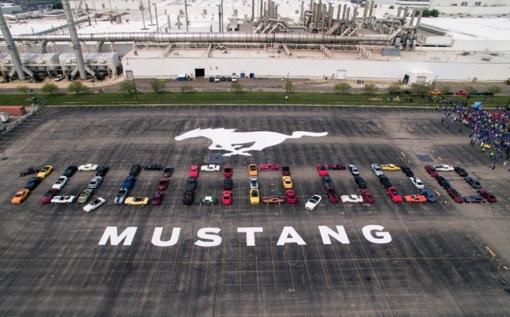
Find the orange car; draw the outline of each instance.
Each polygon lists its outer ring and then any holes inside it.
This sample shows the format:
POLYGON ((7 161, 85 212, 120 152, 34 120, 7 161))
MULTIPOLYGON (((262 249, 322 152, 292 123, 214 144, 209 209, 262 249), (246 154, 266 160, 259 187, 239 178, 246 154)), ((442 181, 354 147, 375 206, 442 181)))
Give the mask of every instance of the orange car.
POLYGON ((25 201, 28 196, 30 192, 28 189, 22 188, 24 189, 21 189, 12 197, 11 202, 14 205, 19 205, 25 201))
POLYGON ((427 198, 423 195, 415 194, 413 195, 408 195, 404 196, 405 201, 408 203, 422 203, 427 201, 427 198))
POLYGON ((249 166, 248 173, 249 171, 249 176, 258 176, 258 172, 257 165, 255 164, 250 164, 249 166))

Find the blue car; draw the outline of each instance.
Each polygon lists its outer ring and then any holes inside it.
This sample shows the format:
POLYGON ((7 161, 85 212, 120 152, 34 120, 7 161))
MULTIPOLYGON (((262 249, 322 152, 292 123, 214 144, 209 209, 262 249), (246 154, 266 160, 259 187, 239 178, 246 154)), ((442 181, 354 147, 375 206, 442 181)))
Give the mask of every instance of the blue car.
POLYGON ((27 189, 30 191, 34 190, 39 184, 41 181, 41 179, 36 177, 34 177, 28 181, 25 187, 27 189))
POLYGON ((433 192, 429 189, 423 188, 425 189, 421 189, 420 193, 426 197, 428 202, 433 203, 437 201, 437 200, 433 192))
POLYGON ((130 176, 129 176, 122 182, 121 187, 121 189, 131 190, 135 184, 136 182, 136 177, 130 176))

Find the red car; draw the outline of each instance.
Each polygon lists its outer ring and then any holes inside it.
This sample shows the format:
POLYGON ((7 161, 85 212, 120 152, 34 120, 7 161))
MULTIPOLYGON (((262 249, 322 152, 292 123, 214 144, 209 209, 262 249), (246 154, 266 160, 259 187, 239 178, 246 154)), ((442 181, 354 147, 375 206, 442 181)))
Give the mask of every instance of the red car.
POLYGON ((481 194, 479 195, 490 203, 496 203, 497 201, 496 197, 494 195, 487 191, 483 189, 481 189, 477 191, 479 192, 477 193, 481 194))
POLYGON ((52 201, 50 200, 59 193, 59 190, 55 189, 50 189, 40 198, 40 202, 43 204, 48 204, 52 201))
POLYGON ((152 205, 160 205, 162 202, 164 197, 164 193, 160 191, 155 191, 152 196, 151 201, 152 205))
POLYGON ((454 188, 450 187, 447 191, 451 198, 457 203, 463 203, 463 198, 461 194, 456 190, 454 188))
POLYGON ((230 164, 225 164, 223 168, 224 177, 227 178, 231 178, 233 175, 233 170, 230 164))
POLYGON ((169 183, 169 179, 165 177, 162 177, 159 182, 157 187, 157 191, 162 191, 163 193, 166 189, 167 190, 169 183))
POLYGON ((455 90, 455 95, 458 96, 467 96, 469 95, 468 92, 467 92, 463 90, 457 90, 456 92, 455 90))
POLYGON ((259 170, 264 171, 276 171, 280 169, 280 165, 275 163, 263 163, 259 164, 259 170))
POLYGON ((367 189, 362 189, 361 192, 362 197, 364 202, 370 204, 374 204, 375 202, 375 200, 371 192, 367 189))
POLYGON ((389 187, 387 190, 387 192, 393 202, 397 204, 401 204, 402 202, 402 196, 400 195, 395 187, 389 187))
POLYGON ((339 202, 340 198, 338 194, 337 194, 335 190, 328 190, 327 193, 328 200, 332 203, 336 204, 337 203, 339 202))
POLYGON ((288 189, 286 192, 287 204, 296 204, 297 202, 297 198, 296 194, 293 189, 288 189))
POLYGON ((338 163, 331 163, 327 165, 327 168, 330 170, 346 170, 346 166, 342 164, 338 163))
POLYGON ((232 193, 233 192, 225 190, 227 191, 223 191, 222 197, 221 199, 222 205, 231 205, 233 201, 233 198, 232 193))
POLYGON ((282 166, 281 168, 282 172, 282 176, 291 176, 291 174, 289 166, 282 166))
POLYGON ((425 168, 425 169, 429 175, 435 178, 435 177, 439 176, 438 172, 435 169, 435 168, 430 165, 426 165, 425 168))
POLYGON ((316 167, 316 169, 319 174, 319 176, 323 177, 324 176, 329 176, 329 173, 325 165, 321 164, 317 164, 316 167))
POLYGON ((188 176, 191 177, 198 178, 199 174, 199 169, 198 165, 191 165, 190 170, 189 168, 188 176))

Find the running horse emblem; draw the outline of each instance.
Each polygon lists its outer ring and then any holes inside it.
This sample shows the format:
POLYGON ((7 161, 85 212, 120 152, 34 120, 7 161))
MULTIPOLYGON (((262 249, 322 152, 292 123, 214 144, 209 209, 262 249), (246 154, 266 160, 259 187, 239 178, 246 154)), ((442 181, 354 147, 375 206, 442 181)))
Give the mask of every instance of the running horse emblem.
POLYGON ((326 136, 329 132, 316 132, 296 131, 289 135, 275 132, 265 131, 242 132, 238 132, 234 129, 217 128, 215 129, 210 128, 204 129, 199 128, 184 133, 174 138, 178 142, 186 139, 202 137, 213 141, 209 148, 211 150, 219 150, 228 151, 222 156, 231 156, 236 155, 251 156, 250 151, 260 151, 268 147, 277 145, 288 139, 297 139, 305 136, 314 137, 321 137, 326 136))

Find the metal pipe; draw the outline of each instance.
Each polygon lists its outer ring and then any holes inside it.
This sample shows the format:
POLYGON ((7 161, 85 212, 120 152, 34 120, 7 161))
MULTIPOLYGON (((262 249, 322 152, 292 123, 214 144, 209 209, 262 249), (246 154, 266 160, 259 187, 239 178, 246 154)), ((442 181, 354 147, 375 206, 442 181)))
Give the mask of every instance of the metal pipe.
POLYGON ((2 10, 0 5, 0 28, 8 50, 13 62, 15 70, 20 80, 25 80, 25 76, 22 65, 18 50, 13 40, 9 29, 4 18, 2 10))
POLYGON ((83 56, 81 49, 80 42, 75 26, 69 2, 69 0, 62 0, 62 3, 67 22, 70 37, 77 62, 78 71, 81 79, 84 80, 86 79, 85 64, 83 56))

